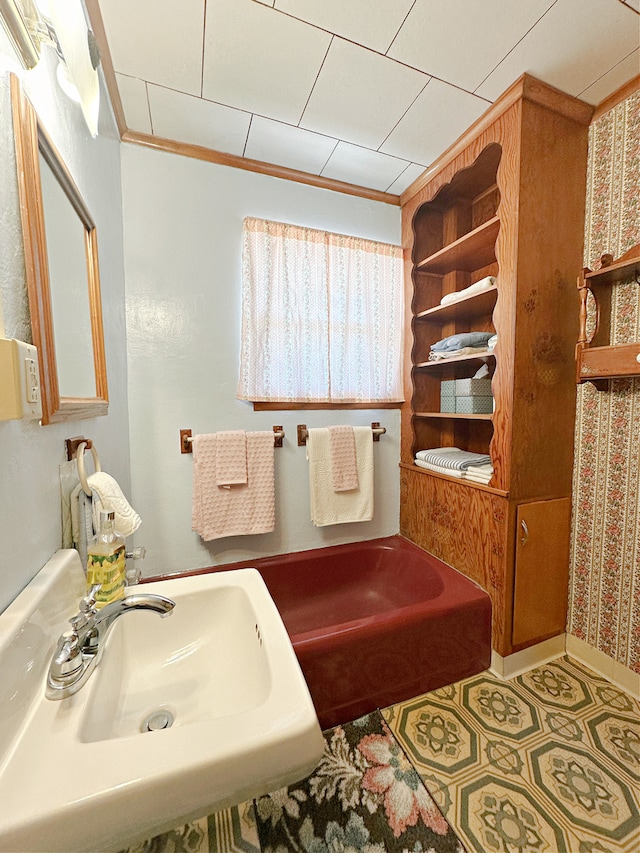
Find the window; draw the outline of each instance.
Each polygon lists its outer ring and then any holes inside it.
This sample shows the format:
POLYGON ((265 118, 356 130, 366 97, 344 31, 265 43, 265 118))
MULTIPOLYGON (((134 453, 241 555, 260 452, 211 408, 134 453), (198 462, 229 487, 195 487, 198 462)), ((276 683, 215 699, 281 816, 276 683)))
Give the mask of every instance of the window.
POLYGON ((373 241, 249 217, 244 221, 243 244, 242 336, 238 397, 249 401, 289 404, 358 404, 395 403, 402 400, 403 292, 401 247, 373 241))

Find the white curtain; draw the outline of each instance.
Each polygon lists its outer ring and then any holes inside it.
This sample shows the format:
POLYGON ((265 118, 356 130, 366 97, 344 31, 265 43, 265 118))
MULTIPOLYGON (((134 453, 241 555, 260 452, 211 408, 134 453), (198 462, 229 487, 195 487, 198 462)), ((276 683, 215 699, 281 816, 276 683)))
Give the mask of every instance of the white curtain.
POLYGON ((402 343, 403 305, 402 250, 399 246, 249 217, 244 221, 243 246, 242 337, 238 398, 259 402, 340 402, 344 403, 393 402, 402 401, 402 343))

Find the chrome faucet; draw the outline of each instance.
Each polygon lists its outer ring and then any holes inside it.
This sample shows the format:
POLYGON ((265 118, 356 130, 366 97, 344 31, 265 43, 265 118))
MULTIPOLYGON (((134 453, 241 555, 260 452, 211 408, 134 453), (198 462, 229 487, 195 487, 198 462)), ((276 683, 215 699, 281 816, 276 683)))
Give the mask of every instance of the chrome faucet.
POLYGON ((159 613, 162 618, 170 615, 175 605, 173 601, 161 595, 138 593, 123 598, 109 604, 100 610, 96 609, 96 595, 101 585, 95 585, 81 602, 79 612, 69 620, 72 629, 61 635, 49 667, 45 692, 46 697, 53 700, 63 699, 77 692, 86 682, 100 660, 109 631, 114 622, 123 614, 137 610, 148 610, 159 613))

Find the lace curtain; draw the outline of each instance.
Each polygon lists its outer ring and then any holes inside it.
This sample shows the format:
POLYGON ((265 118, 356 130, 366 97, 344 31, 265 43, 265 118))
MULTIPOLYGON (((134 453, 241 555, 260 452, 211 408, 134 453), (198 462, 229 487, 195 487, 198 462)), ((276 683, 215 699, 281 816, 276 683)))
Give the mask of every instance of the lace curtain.
POLYGON ((246 218, 243 233, 242 340, 238 397, 256 402, 343 403, 392 402, 402 401, 402 343, 403 309, 402 248, 368 240, 254 218, 246 218))

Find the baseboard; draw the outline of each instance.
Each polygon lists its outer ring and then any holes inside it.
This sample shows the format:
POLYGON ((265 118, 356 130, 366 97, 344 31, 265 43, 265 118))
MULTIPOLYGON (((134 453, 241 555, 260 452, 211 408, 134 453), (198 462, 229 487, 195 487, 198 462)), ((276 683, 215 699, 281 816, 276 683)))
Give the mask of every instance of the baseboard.
POLYGON ((566 637, 566 649, 568 654, 640 701, 640 674, 634 672, 624 664, 614 660, 601 651, 595 648, 583 640, 569 634, 566 637))
POLYGON ((490 671, 497 676, 506 680, 513 678, 532 668, 540 666, 565 654, 572 657, 640 701, 640 676, 625 665, 617 661, 580 639, 570 634, 562 634, 505 657, 492 650, 490 671))
POLYGON ((499 677, 505 679, 510 679, 530 669, 548 662, 561 656, 566 653, 566 635, 562 634, 544 641, 520 651, 504 657, 492 650, 491 665, 490 670, 499 677))

